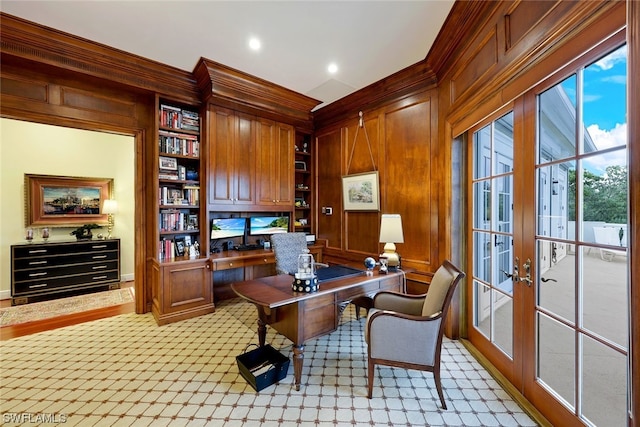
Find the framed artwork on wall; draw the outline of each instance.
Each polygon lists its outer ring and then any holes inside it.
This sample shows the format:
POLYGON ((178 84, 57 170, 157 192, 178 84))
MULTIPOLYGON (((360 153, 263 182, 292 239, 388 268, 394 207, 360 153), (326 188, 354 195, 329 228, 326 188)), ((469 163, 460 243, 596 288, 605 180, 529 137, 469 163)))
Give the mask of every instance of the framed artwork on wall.
POLYGON ((25 174, 25 223, 27 227, 39 226, 60 227, 70 227, 93 223, 100 225, 108 225, 108 215, 101 212, 104 200, 110 199, 113 191, 113 178, 94 178, 25 174))
POLYGON ((342 176, 343 196, 344 210, 361 211, 379 211, 379 184, 378 171, 342 176))

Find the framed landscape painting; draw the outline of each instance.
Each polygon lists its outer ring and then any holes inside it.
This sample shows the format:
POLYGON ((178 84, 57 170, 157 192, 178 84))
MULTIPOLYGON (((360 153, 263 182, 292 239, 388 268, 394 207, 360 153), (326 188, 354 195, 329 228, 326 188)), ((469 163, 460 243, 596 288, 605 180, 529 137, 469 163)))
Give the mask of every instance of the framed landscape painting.
POLYGON ((104 200, 111 198, 113 187, 113 178, 87 178, 60 176, 25 174, 25 202, 26 226, 72 227, 92 223, 100 225, 106 225, 108 221, 107 214, 101 213, 104 200))
POLYGON ((378 171, 359 174, 342 176, 343 192, 343 196, 344 210, 375 211, 379 211, 379 184, 378 171))

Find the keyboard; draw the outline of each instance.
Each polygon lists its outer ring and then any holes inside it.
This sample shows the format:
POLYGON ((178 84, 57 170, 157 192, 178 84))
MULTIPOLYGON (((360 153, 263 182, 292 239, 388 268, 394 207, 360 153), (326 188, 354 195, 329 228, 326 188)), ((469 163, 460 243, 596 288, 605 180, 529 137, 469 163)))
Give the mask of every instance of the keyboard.
POLYGON ((241 244, 243 245, 238 245, 233 247, 234 250, 241 251, 247 251, 252 250, 263 249, 263 245, 253 244, 241 244))

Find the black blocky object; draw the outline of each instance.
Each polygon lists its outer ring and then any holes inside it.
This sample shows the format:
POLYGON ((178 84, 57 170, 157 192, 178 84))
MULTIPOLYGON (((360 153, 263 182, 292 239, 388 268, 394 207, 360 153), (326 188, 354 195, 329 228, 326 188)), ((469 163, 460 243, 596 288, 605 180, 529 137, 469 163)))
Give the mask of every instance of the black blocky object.
POLYGON ((285 378, 286 377, 290 361, 288 357, 285 356, 271 346, 267 344, 261 347, 251 343, 247 348, 253 345, 258 347, 252 350, 236 356, 237 363, 240 373, 251 386, 258 392, 267 387, 285 378))

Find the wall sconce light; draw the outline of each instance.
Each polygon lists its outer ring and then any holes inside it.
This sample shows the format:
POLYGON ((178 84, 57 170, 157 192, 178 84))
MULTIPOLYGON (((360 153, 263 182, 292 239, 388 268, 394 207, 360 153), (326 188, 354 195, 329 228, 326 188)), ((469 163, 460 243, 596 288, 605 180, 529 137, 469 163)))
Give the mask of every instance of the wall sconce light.
POLYGON ((116 200, 110 199, 104 200, 103 206, 102 213, 108 215, 108 234, 107 238, 112 238, 112 231, 114 224, 114 219, 113 215, 118 212, 118 205, 116 200))
POLYGON ((382 258, 387 258, 389 270, 397 270, 400 266, 400 256, 396 251, 396 247, 395 243, 404 243, 402 223, 401 216, 398 214, 382 214, 381 221, 379 242, 385 243, 384 249, 384 253, 379 256, 382 258))

